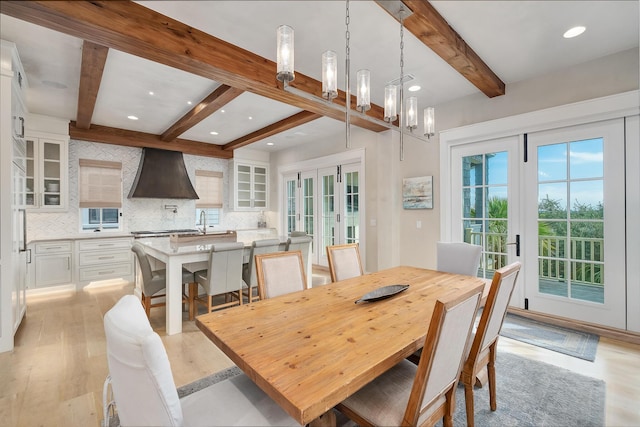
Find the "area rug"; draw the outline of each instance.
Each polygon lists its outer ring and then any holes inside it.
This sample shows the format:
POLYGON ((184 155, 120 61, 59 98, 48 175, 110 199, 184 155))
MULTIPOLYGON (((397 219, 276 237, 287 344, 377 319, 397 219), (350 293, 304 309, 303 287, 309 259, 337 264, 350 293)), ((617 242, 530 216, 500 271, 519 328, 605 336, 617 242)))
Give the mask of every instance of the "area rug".
POLYGON ((599 340, 598 335, 553 325, 537 321, 518 315, 507 313, 506 317, 501 330, 500 335, 537 346, 572 356, 593 362, 595 360, 597 347, 599 340))
MULTIPOLYGON (((499 352, 496 363, 497 410, 493 413, 489 407, 489 399, 488 386, 475 390, 475 426, 603 426, 605 419, 605 383, 600 380, 573 373, 574 372, 505 352, 499 352)), ((215 383, 241 373, 240 368, 232 367, 178 388, 178 395, 182 397, 215 383)), ((456 411, 454 417, 454 426, 466 426, 464 387, 459 385, 456 394, 456 411)), ((340 414, 337 418, 339 427, 352 427, 353 423, 340 414)), ((118 424, 117 417, 109 426, 116 427, 118 424)))

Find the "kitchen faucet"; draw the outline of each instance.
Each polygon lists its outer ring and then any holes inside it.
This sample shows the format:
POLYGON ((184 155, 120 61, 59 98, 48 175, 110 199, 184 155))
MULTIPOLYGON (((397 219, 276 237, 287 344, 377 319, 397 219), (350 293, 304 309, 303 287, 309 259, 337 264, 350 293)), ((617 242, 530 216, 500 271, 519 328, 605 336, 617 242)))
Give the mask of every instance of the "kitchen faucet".
POLYGON ((206 215, 205 210, 201 210, 200 217, 200 221, 198 222, 203 225, 203 229, 202 230, 203 234, 206 234, 206 215))

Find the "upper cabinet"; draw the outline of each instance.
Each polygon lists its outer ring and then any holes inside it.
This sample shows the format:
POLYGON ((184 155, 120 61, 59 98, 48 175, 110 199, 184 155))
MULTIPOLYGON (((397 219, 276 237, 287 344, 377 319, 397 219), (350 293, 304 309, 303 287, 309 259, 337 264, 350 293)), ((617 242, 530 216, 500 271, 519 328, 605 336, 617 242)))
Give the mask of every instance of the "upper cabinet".
POLYGON ((68 188, 68 167, 67 163, 68 155, 68 140, 61 135, 59 139, 41 136, 37 137, 26 135, 26 203, 28 207, 41 210, 62 211, 67 210, 68 188))
POLYGON ((233 162, 234 174, 233 197, 233 206, 234 210, 245 211, 259 211, 268 209, 268 194, 269 168, 267 163, 239 160, 233 162))

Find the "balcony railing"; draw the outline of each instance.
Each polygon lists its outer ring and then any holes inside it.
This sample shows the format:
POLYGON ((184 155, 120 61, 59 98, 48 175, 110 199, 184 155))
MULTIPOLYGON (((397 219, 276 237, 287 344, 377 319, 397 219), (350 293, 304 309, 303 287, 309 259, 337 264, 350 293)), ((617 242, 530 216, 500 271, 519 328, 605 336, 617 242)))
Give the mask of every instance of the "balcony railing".
MULTIPOLYGON (((604 270, 604 238, 593 238, 573 237, 569 240, 566 236, 545 236, 538 237, 538 275, 541 280, 566 281, 569 276, 572 283, 596 286, 603 286, 604 270)), ((481 266, 487 270, 486 277, 493 277, 493 272, 507 264, 507 234, 499 233, 468 231, 467 235, 471 244, 482 245, 484 236, 485 241, 483 262, 481 266)))

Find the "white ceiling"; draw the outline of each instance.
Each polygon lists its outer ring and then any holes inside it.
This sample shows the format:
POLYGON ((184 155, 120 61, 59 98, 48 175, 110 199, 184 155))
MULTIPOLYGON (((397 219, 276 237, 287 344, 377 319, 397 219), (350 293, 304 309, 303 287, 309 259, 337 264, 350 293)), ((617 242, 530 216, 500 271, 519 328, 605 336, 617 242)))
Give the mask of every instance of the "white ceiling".
MULTIPOLYGON (((639 46, 639 1, 431 1, 436 9, 501 79, 508 84, 639 46), (587 27, 585 34, 573 39, 562 39, 563 32, 576 24, 587 27)), ((276 28, 283 23, 295 28, 295 66, 297 71, 320 80, 320 58, 323 50, 332 49, 339 55, 340 88, 344 86, 345 28, 345 2, 337 1, 143 1, 138 3, 275 62, 276 28)), ((214 90, 219 83, 110 49, 92 122, 99 125, 160 134, 192 108, 187 102, 198 102, 214 90), (127 119, 128 115, 139 116, 137 122, 127 119)), ((0 19, 1 38, 16 43, 30 86, 27 96, 28 109, 34 113, 75 120, 81 59, 82 40, 2 15, 0 19)), ((400 77, 400 24, 377 4, 369 1, 350 1, 350 49, 352 79, 359 68, 371 69, 372 102, 382 106, 383 86, 389 81, 400 77)), ((297 108, 245 92, 217 112, 183 134, 179 138, 223 144, 299 112, 297 108)), ((415 76, 413 83, 423 86, 418 93, 420 107, 436 105, 479 92, 476 88, 405 29, 404 44, 404 72, 415 76)), ((332 119, 322 118, 258 142, 250 147, 273 151, 340 134, 345 125, 332 119)))

